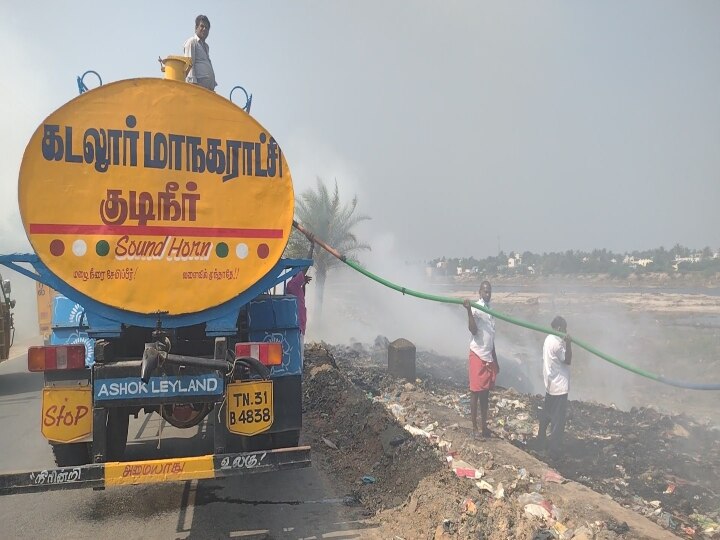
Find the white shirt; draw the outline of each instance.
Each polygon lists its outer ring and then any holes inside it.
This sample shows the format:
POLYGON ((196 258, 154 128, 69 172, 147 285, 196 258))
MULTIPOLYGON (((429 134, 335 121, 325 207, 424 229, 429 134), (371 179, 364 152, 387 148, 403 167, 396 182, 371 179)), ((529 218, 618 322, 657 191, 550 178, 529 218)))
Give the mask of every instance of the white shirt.
POLYGON ((566 345, 563 339, 554 335, 548 335, 545 340, 543 347, 543 376, 546 390, 549 395, 560 395, 567 394, 569 390, 570 366, 565 363, 566 345))
MULTIPOLYGON (((470 345, 470 350, 478 356, 484 361, 489 363, 493 362, 492 352, 494 348, 495 326, 495 319, 491 315, 471 306, 471 312, 476 324, 478 330, 477 334, 471 336, 470 345)), ((481 297, 476 303, 489 308, 481 297)))
POLYGON ((186 80, 187 82, 199 85, 214 91, 216 85, 214 70, 209 55, 209 45, 205 42, 201 42, 198 36, 194 35, 185 42, 184 47, 184 55, 192 58, 192 66, 188 73, 186 80))

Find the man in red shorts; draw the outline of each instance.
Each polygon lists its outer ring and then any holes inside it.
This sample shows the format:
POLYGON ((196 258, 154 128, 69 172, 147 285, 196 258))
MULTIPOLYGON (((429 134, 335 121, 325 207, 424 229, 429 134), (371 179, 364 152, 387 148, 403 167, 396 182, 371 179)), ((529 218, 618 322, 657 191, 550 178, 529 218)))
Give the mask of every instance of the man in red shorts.
MULTIPOLYGON (((468 328, 471 334, 468 370, 469 378, 469 387, 471 394, 471 413, 474 438, 478 438, 477 412, 479 400, 481 417, 481 437, 491 437, 491 432, 487 426, 489 403, 489 391, 494 387, 497 376, 500 370, 496 355, 494 342, 495 334, 495 322, 494 317, 470 305, 470 301, 466 299, 464 303, 468 316, 468 328)), ((480 298, 476 303, 489 308, 492 293, 491 284, 487 281, 482 281, 479 291, 480 298)))

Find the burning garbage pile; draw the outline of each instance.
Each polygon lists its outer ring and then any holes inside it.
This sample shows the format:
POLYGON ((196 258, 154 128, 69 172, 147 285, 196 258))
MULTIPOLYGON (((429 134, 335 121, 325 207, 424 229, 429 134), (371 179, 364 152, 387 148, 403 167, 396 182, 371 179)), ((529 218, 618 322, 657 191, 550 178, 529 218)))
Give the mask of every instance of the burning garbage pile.
MULTIPOLYGON (((626 412, 607 407, 581 402, 572 402, 569 408, 564 457, 553 464, 562 474, 610 496, 624 506, 648 517, 665 528, 689 537, 707 536, 720 538, 720 496, 716 491, 720 482, 720 432, 684 416, 669 416, 647 408, 634 409, 626 412)), ((534 412, 543 404, 540 397, 529 397, 529 409, 534 412)), ((529 451, 538 456, 531 444, 529 451)))
MULTIPOLYGON (((667 415, 645 408, 623 412, 612 407, 580 402, 570 402, 563 456, 553 461, 533 446, 543 397, 520 394, 511 389, 498 389, 491 394, 491 427, 496 436, 549 464, 548 473, 534 477, 526 469, 495 463, 491 452, 461 441, 467 438, 460 424, 467 424, 470 398, 458 377, 447 377, 452 370, 438 370, 444 375, 441 380, 429 375, 423 364, 437 359, 427 358, 418 363, 419 379, 413 382, 397 380, 387 375, 378 347, 365 347, 356 343, 350 346, 330 348, 344 374, 363 391, 368 402, 383 406, 408 433, 426 440, 459 477, 472 480, 477 491, 490 501, 512 500, 526 518, 533 516, 548 526, 548 538, 574 538, 565 533, 576 534, 578 527, 569 528, 560 509, 542 492, 542 487, 565 478, 576 481, 616 501, 625 508, 648 518, 674 534, 688 538, 720 538, 720 498, 715 491, 720 479, 720 433, 687 417, 667 415)), ((628 533, 626 522, 605 520, 584 523, 588 539, 600 530, 621 535, 628 533)), ((480 505, 480 500, 470 498, 465 509, 480 505)), ((639 537, 630 532, 628 538, 639 537)))

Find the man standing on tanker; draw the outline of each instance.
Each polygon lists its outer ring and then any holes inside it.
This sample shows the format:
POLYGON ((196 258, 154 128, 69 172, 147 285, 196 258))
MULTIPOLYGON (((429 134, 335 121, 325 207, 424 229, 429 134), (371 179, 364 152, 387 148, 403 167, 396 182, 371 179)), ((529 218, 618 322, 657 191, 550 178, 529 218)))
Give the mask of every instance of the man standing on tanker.
MULTIPOLYGON (((491 437, 491 432, 487 426, 489 403, 489 392, 494 387, 497 375, 500 371, 494 344, 495 332, 495 320, 493 316, 483 311, 471 306, 470 301, 466 299, 463 304, 467 311, 468 317, 468 328, 471 334, 468 365, 469 387, 471 394, 471 414, 474 438, 478 438, 477 412, 479 401, 481 418, 481 437, 491 437)), ((487 281, 482 281, 479 291, 480 297, 477 303, 489 309, 492 292, 491 284, 487 281)))
POLYGON ((191 58, 192 65, 186 79, 187 82, 198 85, 213 91, 217 85, 215 78, 214 70, 209 55, 209 46, 206 42, 210 29, 210 23, 208 17, 204 15, 197 15, 195 22, 195 34, 184 43, 184 55, 191 58))

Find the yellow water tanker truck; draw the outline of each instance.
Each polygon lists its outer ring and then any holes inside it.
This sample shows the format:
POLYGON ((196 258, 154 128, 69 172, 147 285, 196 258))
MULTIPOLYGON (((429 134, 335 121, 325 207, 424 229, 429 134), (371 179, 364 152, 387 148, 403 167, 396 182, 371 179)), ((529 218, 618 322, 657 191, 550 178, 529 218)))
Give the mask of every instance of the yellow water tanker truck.
POLYGON ((109 83, 84 92, 52 113, 37 127, 26 147, 19 174, 18 195, 21 218, 33 253, 0 256, 0 263, 54 290, 47 344, 28 350, 28 370, 44 374, 38 429, 51 445, 57 468, 0 475, 0 494, 198 479, 310 466, 310 447, 298 446, 302 421, 302 357, 296 298, 269 292, 311 264, 312 260, 282 258, 292 227, 294 196, 290 170, 277 140, 244 109, 212 91, 172 78, 139 78, 109 83), (206 426, 205 448, 190 456, 174 438, 163 442, 164 459, 128 459, 126 452, 130 417, 158 414, 164 423, 183 430, 206 426))

